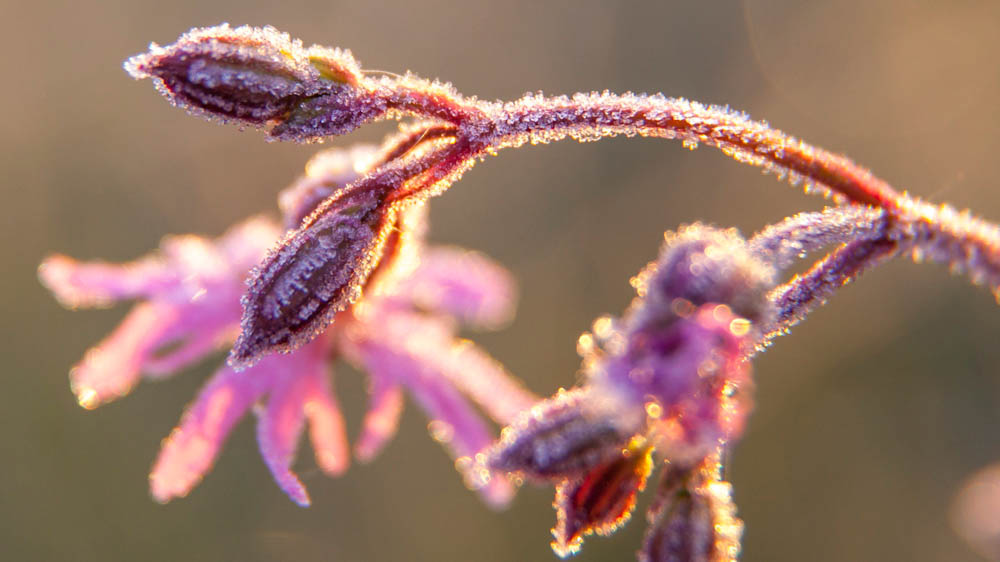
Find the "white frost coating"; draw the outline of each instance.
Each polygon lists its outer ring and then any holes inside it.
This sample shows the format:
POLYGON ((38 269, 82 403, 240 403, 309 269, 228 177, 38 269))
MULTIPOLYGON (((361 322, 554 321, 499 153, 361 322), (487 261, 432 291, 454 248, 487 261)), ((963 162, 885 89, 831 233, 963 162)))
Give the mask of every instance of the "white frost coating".
POLYGON ((831 245, 844 243, 861 238, 871 238, 884 228, 883 220, 888 216, 885 210, 861 206, 842 206, 828 208, 821 212, 800 213, 773 225, 767 227, 749 241, 750 251, 763 260, 772 264, 779 270, 787 268, 797 259, 804 258, 807 254, 831 245))
POLYGON ((959 211, 947 205, 935 205, 911 198, 904 198, 900 203, 899 219, 888 235, 891 239, 912 244, 911 255, 916 262, 927 260, 948 265, 954 273, 966 273, 974 284, 987 286, 1000 299, 1000 227, 973 216, 967 211, 959 211))

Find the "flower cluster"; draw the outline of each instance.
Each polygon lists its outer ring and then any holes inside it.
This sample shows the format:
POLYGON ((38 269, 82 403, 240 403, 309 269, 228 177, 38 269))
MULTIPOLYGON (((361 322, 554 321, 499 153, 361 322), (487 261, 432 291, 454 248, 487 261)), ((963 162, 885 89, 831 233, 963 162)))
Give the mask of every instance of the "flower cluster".
MULTIPOLYGON (((486 465, 491 469, 513 472, 530 481, 555 484, 557 519, 552 546, 561 557, 577 552, 586 533, 609 534, 627 521, 654 465, 667 464, 648 516, 650 526, 640 560, 734 560, 738 553, 742 524, 735 518, 728 485, 719 479, 721 451, 740 436, 752 404, 749 365, 745 359, 779 326, 779 313, 790 319, 800 316, 807 301, 795 301, 796 310, 782 309, 780 296, 795 288, 814 296, 823 289, 807 277, 797 277, 778 288, 777 275, 796 259, 824 246, 877 231, 883 212, 864 208, 839 207, 797 216, 769 228, 748 241, 735 232, 696 224, 667 235, 660 256, 631 281, 639 294, 621 319, 606 317, 596 320, 592 332, 580 337, 578 349, 583 357, 584 380, 579 388, 560 392, 532 408, 502 432, 501 440, 488 452, 486 465), (678 528, 694 534, 678 536, 678 528)), ((851 278, 835 272, 825 280, 842 284, 851 278)))
MULTIPOLYGON (((205 475, 234 424, 252 408, 257 414, 257 436, 262 456, 279 486, 299 505, 309 505, 308 493, 290 468, 306 421, 318 466, 327 474, 338 475, 347 468, 349 455, 342 416, 332 389, 331 362, 340 357, 370 374, 371 403, 354 449, 361 460, 372 459, 395 431, 403 404, 403 389, 409 392, 433 421, 428 425, 433 437, 448 446, 470 487, 480 488, 487 502, 503 506, 514 491, 508 480, 478 471, 472 458, 492 441, 491 431, 464 397, 471 398, 499 423, 508 422, 535 399, 482 350, 455 335, 459 323, 482 328, 498 327, 509 319, 515 299, 512 280, 502 268, 476 253, 450 248, 426 247, 423 241, 424 208, 417 206, 401 212, 393 233, 391 255, 369 281, 365 298, 339 315, 336 325, 293 353, 270 355, 241 371, 225 365, 204 386, 164 444, 150 474, 151 493, 161 503, 187 494, 205 475)), ((165 238, 160 253, 127 264, 81 263, 63 256, 52 256, 40 266, 41 279, 67 307, 94 306, 131 298, 141 299, 113 334, 92 349, 71 372, 71 385, 81 405, 89 409, 126 394, 141 376, 159 377, 172 373, 233 342, 239 326, 241 297, 246 275, 281 235, 279 226, 259 216, 242 223, 215 241, 193 236, 165 238)), ((378 149, 367 147, 322 152, 309 163, 307 174, 280 197, 286 222, 295 222, 323 197, 349 183, 380 157, 378 149)))
POLYGON ((533 93, 510 103, 465 98, 450 86, 409 75, 365 72, 349 51, 309 46, 273 29, 223 26, 192 30, 166 48, 156 45, 125 63, 132 77, 151 80, 169 101, 198 115, 265 129, 271 139, 313 143, 383 118, 414 118, 382 146, 321 153, 309 165, 306 176, 281 196, 285 232, 264 219, 252 219, 213 243, 197 237, 167 238, 160 254, 122 266, 78 263, 57 255, 41 265, 41 279, 69 306, 90 306, 127 298, 143 298, 115 333, 89 353, 70 375, 81 404, 89 408, 124 394, 141 377, 170 373, 235 339, 228 364, 209 381, 164 446, 151 475, 152 494, 161 501, 186 494, 208 470, 222 441, 237 419, 256 403, 260 449, 278 484, 300 505, 309 499, 291 468, 297 442, 307 419, 319 466, 333 475, 347 467, 346 442, 328 371, 331 358, 341 357, 370 373, 372 401, 355 451, 364 460, 375 454, 395 428, 404 387, 429 414, 433 437, 449 445, 468 484, 498 506, 510 498, 514 481, 555 484, 558 516, 553 547, 562 557, 576 551, 587 533, 610 533, 628 519, 653 467, 662 468, 640 560, 733 561, 739 554, 742 522, 736 518, 729 485, 721 480, 722 452, 739 438, 752 405, 749 360, 859 274, 899 254, 944 263, 1000 295, 1000 227, 943 205, 934 206, 897 191, 847 158, 808 144, 726 108, 657 95, 595 93, 553 97, 533 93), (594 140, 618 135, 679 139, 690 148, 703 144, 832 199, 838 206, 787 218, 746 240, 735 231, 694 224, 667 235, 660 256, 632 280, 639 295, 620 318, 603 317, 579 341, 584 377, 580 386, 538 402, 479 348, 455 336, 458 323, 491 328, 507 319, 512 303, 511 282, 501 268, 472 253, 423 246, 423 204, 448 189, 470 166, 502 149, 565 139, 594 140), (496 443, 465 397, 507 426, 496 443), (798 260, 816 251, 829 251, 804 272, 782 281, 782 273, 798 260))

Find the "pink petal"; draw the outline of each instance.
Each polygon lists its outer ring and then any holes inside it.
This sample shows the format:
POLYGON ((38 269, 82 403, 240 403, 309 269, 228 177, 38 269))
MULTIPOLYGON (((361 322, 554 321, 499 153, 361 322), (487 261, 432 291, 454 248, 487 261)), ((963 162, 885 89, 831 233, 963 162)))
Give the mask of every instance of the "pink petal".
POLYGON ((491 444, 493 438, 484 422, 442 374, 413 351, 414 345, 406 338, 394 338, 391 329, 378 332, 378 340, 370 339, 354 343, 360 360, 371 373, 397 381, 406 387, 432 420, 428 426, 433 438, 445 445, 456 459, 456 466, 464 476, 468 487, 478 490, 487 502, 496 507, 504 506, 513 497, 513 488, 506 478, 498 474, 492 474, 475 461, 477 454, 491 444))
POLYGON ((228 367, 224 367, 213 376, 200 392, 193 404, 188 407, 179 424, 164 441, 158 457, 150 473, 151 493, 156 500, 164 503, 176 497, 183 497, 198 483, 213 464, 219 449, 236 422, 266 389, 266 385, 255 379, 252 372, 237 373, 228 367))
POLYGON ((171 268, 182 276, 185 283, 198 287, 208 281, 226 277, 232 274, 228 264, 221 253, 217 250, 215 241, 200 236, 187 234, 165 236, 161 242, 161 249, 171 268))
POLYGON ((264 217, 253 217, 232 227, 219 238, 214 240, 195 235, 178 235, 165 237, 161 243, 163 253, 172 268, 183 273, 185 280, 193 280, 200 284, 222 281, 238 285, 242 293, 244 279, 251 268, 265 256, 268 249, 277 241, 281 234, 277 226, 270 220, 264 217))
POLYGON ((509 424, 523 411, 528 409, 540 400, 538 396, 529 391, 496 360, 469 340, 455 340, 439 349, 429 345, 421 350, 424 359, 435 364, 442 373, 452 384, 475 402, 492 418, 502 424, 509 424))
POLYGON ((385 340, 395 339, 405 343, 406 350, 425 364, 432 367, 446 378, 448 382, 474 401, 495 420, 503 424, 508 424, 517 418, 518 414, 534 405, 541 399, 528 390, 497 361, 470 341, 454 337, 450 323, 424 315, 411 313, 393 308, 380 308, 375 313, 363 318, 363 322, 377 327, 385 340))
POLYGON ((269 218, 262 216, 254 216, 230 228, 217 242, 217 247, 227 260, 234 275, 238 277, 242 288, 244 279, 251 268, 261 261, 270 247, 278 240, 282 233, 281 229, 269 218))
POLYGON ((173 331, 175 339, 171 343, 178 345, 168 351, 161 350, 147 358, 143 370, 146 375, 157 377, 173 373, 199 360, 208 354, 220 348, 230 346, 238 331, 241 312, 240 297, 243 287, 241 282, 234 280, 230 283, 213 283, 196 292, 193 297, 175 305, 177 312, 177 317, 173 331))
POLYGON ((214 351, 230 344, 235 338, 235 330, 239 320, 233 319, 228 326, 199 326, 201 333, 188 334, 179 345, 168 353, 160 354, 147 358, 143 370, 145 374, 154 378, 171 374, 201 359, 214 351))
POLYGON ((377 455, 388 441, 395 435, 403 407, 403 395, 399 385, 383 377, 370 374, 370 403, 362 423, 362 428, 355 446, 355 453, 361 461, 369 461, 377 455))
POLYGON ((496 327, 504 324, 512 318, 516 302, 516 290, 515 283, 506 269, 482 255, 471 251, 440 247, 427 250, 421 257, 419 267, 400 289, 419 307, 453 316, 472 325, 483 327, 496 327))
POLYGON ((280 380, 271 391, 266 407, 258 410, 257 437, 262 457, 280 488, 295 502, 302 507, 310 506, 310 500, 303 484, 290 469, 304 424, 304 402, 309 381, 308 377, 296 374, 280 380))
POLYGON ((169 288, 178 281, 178 275, 164 264, 162 260, 149 257, 125 264, 113 264, 102 262, 81 262, 63 255, 53 255, 45 259, 38 269, 39 279, 65 307, 96 307, 109 305, 115 301, 151 295, 169 288))
POLYGON ((168 335, 176 319, 176 310, 171 306, 155 303, 143 303, 135 306, 117 328, 105 339, 87 352, 82 360, 70 372, 71 387, 82 407, 92 409, 105 402, 113 400, 128 393, 137 381, 147 358, 160 346, 168 335))
POLYGON ((345 424, 341 411, 332 390, 329 376, 325 369, 317 369, 309 375, 309 385, 306 392, 304 410, 309 422, 311 440, 317 464, 328 475, 337 476, 346 471, 349 463, 349 448, 347 442, 345 424))
POLYGON ((329 344, 325 338, 321 337, 293 354, 274 355, 263 358, 257 366, 245 372, 251 376, 258 372, 266 372, 271 389, 266 408, 260 409, 257 429, 258 441, 262 456, 279 486, 294 501, 302 507, 309 506, 310 500, 304 486, 290 469, 307 413, 312 423, 314 442, 319 444, 316 450, 321 466, 336 471, 338 463, 344 464, 348 455, 344 434, 343 423, 327 383, 329 376, 326 366, 329 344))

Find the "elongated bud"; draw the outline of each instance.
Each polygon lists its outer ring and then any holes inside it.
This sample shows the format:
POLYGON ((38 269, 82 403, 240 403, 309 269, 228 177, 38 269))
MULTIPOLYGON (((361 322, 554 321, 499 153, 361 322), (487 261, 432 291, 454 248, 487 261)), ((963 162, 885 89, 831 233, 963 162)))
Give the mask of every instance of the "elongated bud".
POLYGON ((385 192, 371 189, 347 189, 325 204, 297 230, 290 233, 251 275, 249 290, 243 300, 244 312, 241 326, 242 331, 231 353, 230 363, 238 367, 249 366, 264 354, 275 351, 288 352, 307 342, 328 325, 336 314, 343 310, 359 297, 362 285, 382 257, 384 245, 396 221, 398 209, 385 203, 385 192))
POLYGON ((564 557, 578 552, 584 536, 593 532, 603 535, 611 534, 629 519, 634 508, 636 495, 644 489, 647 478, 652 468, 651 449, 638 437, 624 450, 619 458, 597 467, 578 479, 568 480, 558 485, 554 505, 557 510, 557 523, 553 531, 554 540, 551 546, 558 556, 564 557))
POLYGON ((571 391, 561 391, 551 398, 541 402, 520 416, 513 424, 502 431, 500 441, 489 451, 487 463, 491 469, 519 473, 530 479, 541 481, 559 481, 566 478, 576 478, 600 464, 619 457, 628 444, 630 438, 640 427, 622 427, 619 421, 596 408, 590 393, 578 389, 571 391))
POLYGON ((706 458, 702 465, 695 468, 670 464, 665 469, 653 504, 648 514, 649 525, 643 547, 637 556, 640 562, 733 562, 738 558, 743 525, 735 515, 735 508, 731 499, 731 485, 717 480, 718 464, 716 458, 706 458))
POLYGON ((153 78, 160 92, 174 104, 196 113, 255 126, 275 124, 272 136, 285 140, 305 141, 348 131, 381 114, 372 104, 372 94, 363 84, 361 69, 349 52, 316 46, 304 48, 301 42, 270 27, 258 28, 245 26, 234 28, 223 25, 193 30, 183 35, 174 43, 165 47, 151 44, 149 52, 131 57, 125 64, 126 70, 136 79, 153 78))

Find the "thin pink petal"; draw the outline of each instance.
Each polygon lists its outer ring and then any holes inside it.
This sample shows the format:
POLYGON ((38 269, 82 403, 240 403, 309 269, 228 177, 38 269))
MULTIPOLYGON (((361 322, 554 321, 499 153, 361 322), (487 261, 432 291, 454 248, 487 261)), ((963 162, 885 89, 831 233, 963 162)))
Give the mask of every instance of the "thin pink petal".
POLYGON ((218 328, 211 330, 204 330, 205 326, 200 326, 202 333, 188 334, 179 346, 167 353, 149 357, 145 362, 143 370, 146 375, 155 378, 171 374, 201 359, 212 352, 229 344, 235 339, 235 331, 239 321, 234 319, 231 323, 231 329, 218 328))
POLYGON ((135 306, 117 328, 99 344, 87 351, 83 359, 70 372, 71 387, 82 407, 91 409, 127 394, 138 380, 145 361, 163 342, 176 318, 176 310, 169 306, 156 303, 143 303, 135 306))
POLYGON ((160 244, 163 255, 173 270, 183 273, 185 282, 195 281, 195 286, 201 285, 208 281, 226 277, 233 274, 228 264, 216 247, 216 241, 196 235, 172 235, 164 237, 160 244))
POLYGON ((173 305, 178 317, 172 330, 175 340, 162 342, 166 344, 177 344, 174 348, 167 350, 161 349, 147 358, 144 367, 144 374, 155 377, 171 374, 197 361, 216 350, 231 345, 235 338, 239 328, 239 318, 241 314, 240 296, 242 292, 242 283, 234 280, 230 283, 214 283, 195 293, 194 297, 181 305, 173 305))
POLYGON ((438 371, 456 388, 476 402, 492 419, 505 425, 511 423, 520 413, 538 402, 541 398, 528 390, 496 360, 470 341, 455 338, 448 322, 424 315, 409 313, 396 309, 385 308, 365 319, 383 335, 392 334, 380 339, 395 339, 405 342, 406 349, 423 363, 438 371))
POLYGON ((310 382, 306 376, 296 374, 289 377, 283 377, 273 388, 267 401, 267 406, 258 410, 257 436, 259 447, 263 458, 278 485, 294 502, 303 507, 310 505, 310 500, 305 487, 290 469, 304 424, 304 404, 307 388, 310 382))
MULTIPOLYGON (((257 436, 262 457, 279 486, 293 501, 304 507, 311 503, 304 486, 290 468, 295 458, 296 450, 302 431, 306 414, 321 382, 328 378, 326 363, 329 348, 328 339, 321 337, 294 353, 266 356, 254 367, 243 372, 247 375, 254 376, 258 373, 264 373, 271 390, 266 407, 258 410, 257 436)), ((342 456, 347 457, 345 445, 342 456)))
POLYGON ((432 420, 428 426, 433 438, 443 444, 456 459, 456 467, 463 473, 467 486, 478 491, 491 506, 502 507, 513 497, 513 487, 503 476, 491 473, 476 462, 476 456, 493 442, 493 437, 484 422, 442 374, 416 354, 407 338, 394 338, 393 329, 378 332, 377 340, 371 339, 355 342, 358 358, 370 372, 395 380, 406 387, 432 420))
POLYGON ((239 278, 241 285, 249 270, 262 260, 268 249, 278 240, 282 233, 278 225, 272 220, 263 216, 254 216, 229 229, 217 242, 218 249, 224 255, 230 266, 231 271, 239 278))
POLYGON ((326 473, 331 476, 337 476, 346 471, 350 458, 343 415, 333 392, 329 376, 325 369, 317 369, 308 375, 309 385, 306 392, 304 408, 305 414, 309 422, 310 436, 317 464, 326 473))
POLYGON ((107 306, 116 301, 151 295, 169 288, 178 282, 178 274, 166 266, 161 259, 147 257, 125 264, 113 264, 102 262, 81 262, 63 255, 55 255, 47 257, 38 268, 38 274, 41 281, 65 307, 94 307, 107 306))
POLYGON ((504 324, 512 318, 516 302, 516 286, 511 276, 503 267, 482 255, 471 251, 451 248, 431 248, 421 256, 419 266, 401 288, 402 293, 412 299, 419 307, 453 316, 469 324, 482 327, 496 327, 504 324))
POLYGON ((521 412, 528 409, 542 399, 528 390, 496 360, 469 340, 457 340, 437 348, 430 346, 424 347, 421 351, 427 361, 435 363, 452 384, 479 405, 491 418, 500 423, 506 425, 514 421, 521 412))
POLYGON ((164 503, 176 497, 183 497, 196 485, 213 465, 219 449, 235 424, 267 388, 249 372, 237 373, 228 367, 224 367, 214 375, 201 391, 193 404, 188 407, 179 424, 164 441, 157 459, 149 476, 152 496, 158 501, 164 503))
POLYGON ((374 458, 391 438, 395 435, 404 403, 401 388, 398 384, 384 377, 370 374, 370 399, 369 406, 363 420, 361 431, 355 446, 355 453, 361 461, 366 462, 374 458))

